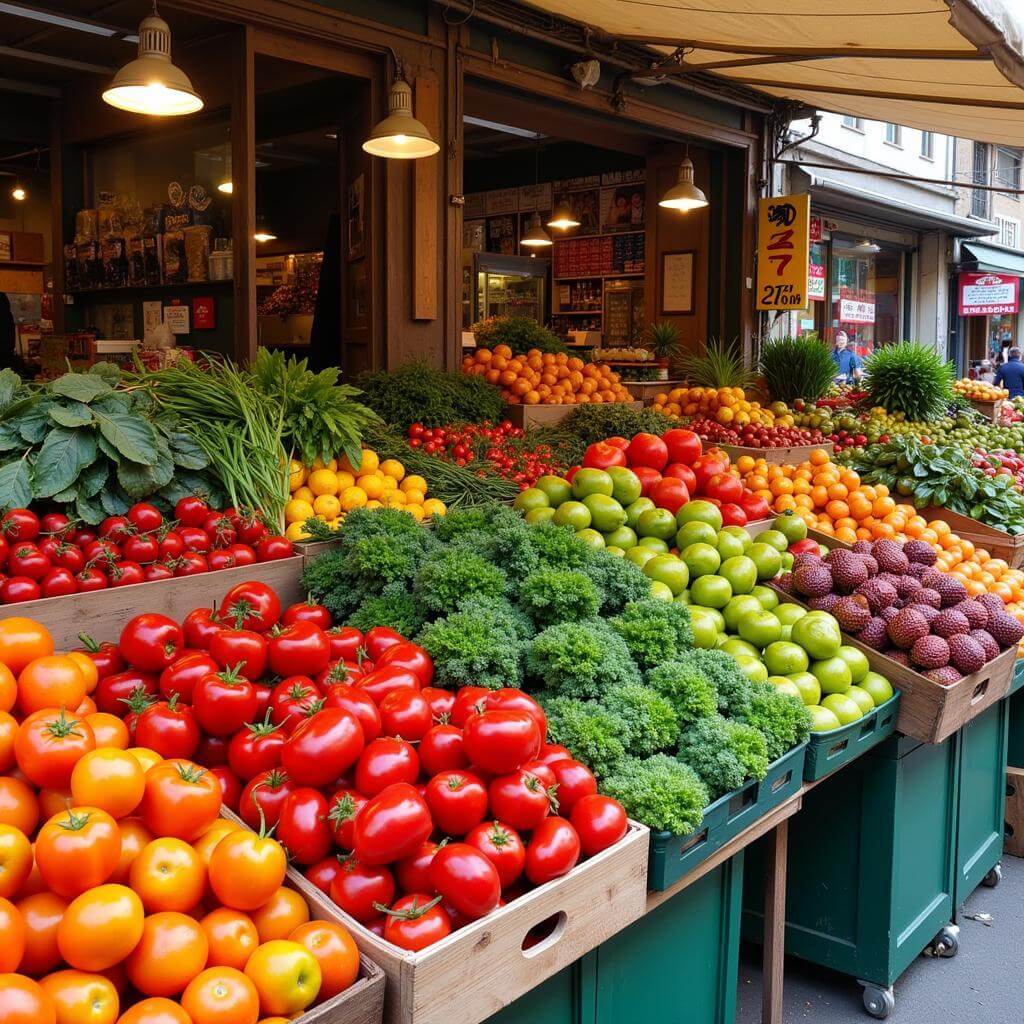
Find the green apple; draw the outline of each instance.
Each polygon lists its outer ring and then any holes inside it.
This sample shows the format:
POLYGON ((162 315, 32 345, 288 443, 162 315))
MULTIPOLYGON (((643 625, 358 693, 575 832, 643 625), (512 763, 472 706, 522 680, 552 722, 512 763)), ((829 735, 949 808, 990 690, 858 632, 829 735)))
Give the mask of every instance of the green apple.
POLYGON ((654 502, 650 499, 645 497, 641 497, 628 505, 626 509, 627 516, 626 521, 626 525, 635 530, 640 516, 643 512, 656 508, 654 502))
POLYGON ((785 536, 779 531, 773 529, 769 529, 759 534, 757 538, 758 542, 765 544, 775 549, 780 554, 788 549, 788 542, 785 536))
POLYGON ((724 531, 720 531, 716 537, 716 548, 723 560, 734 557, 742 556, 746 549, 747 545, 733 535, 729 534, 724 531))
POLYGON ((752 682, 765 682, 768 678, 768 672, 765 666, 758 658, 745 654, 739 654, 733 656, 738 666, 745 676, 752 682))
POLYGON ((726 626, 730 633, 738 633, 741 620, 744 616, 762 611, 760 604, 751 594, 733 596, 722 611, 726 626))
POLYGON ((638 545, 626 550, 625 558, 642 569, 646 563, 652 558, 656 557, 657 553, 649 548, 638 545))
POLYGON ((722 529, 722 517, 719 508, 710 502, 698 499, 685 503, 678 511, 676 516, 677 526, 682 527, 685 523, 698 522, 703 522, 713 527, 716 532, 722 529))
POLYGON ((850 645, 843 645, 839 648, 838 655, 850 666, 852 682, 857 685, 862 681, 870 670, 870 666, 866 655, 858 649, 850 645))
POLYGON ((745 555, 740 555, 725 559, 719 568, 718 575, 728 580, 734 593, 741 594, 751 592, 757 581, 757 568, 753 561, 745 555))
POLYGON ((845 695, 856 702, 860 708, 862 713, 866 715, 874 709, 875 705, 873 700, 869 693, 856 685, 852 685, 845 693, 845 695))
POLYGON ((750 535, 744 527, 734 525, 723 527, 718 536, 724 535, 732 537, 742 543, 745 552, 752 542, 750 535))
POLYGON ((807 534, 807 526, 804 520, 796 513, 790 511, 777 516, 772 525, 772 529, 782 534, 790 545, 806 538, 807 534))
POLYGON ((717 540, 717 532, 713 527, 706 523, 698 521, 683 524, 679 529, 676 536, 676 545, 681 551, 692 544, 700 543, 715 547, 717 540))
POLYGON ((782 571, 787 572, 792 570, 794 560, 794 556, 788 551, 781 554, 781 567, 782 571))
POLYGON ((683 591, 689 582, 689 573, 685 562, 673 555, 665 554, 657 554, 644 565, 643 570, 646 575, 653 580, 662 582, 668 587, 673 597, 683 591))
POLYGON ((568 481, 560 477, 548 474, 540 477, 536 482, 535 487, 546 494, 552 507, 556 507, 572 497, 572 486, 568 481))
POLYGON ((792 603, 778 604, 774 609, 775 613, 784 626, 787 625, 791 626, 799 619, 806 615, 808 610, 799 605, 792 603))
POLYGON ((575 536, 593 548, 605 548, 605 540, 601 533, 591 528, 585 528, 576 531, 575 536))
POLYGON ((803 671, 790 674, 789 677, 800 691, 805 705, 811 706, 819 703, 821 698, 821 687, 816 677, 809 672, 803 671))
POLYGON ((715 547, 707 543, 699 542, 691 544, 684 548, 680 548, 680 556, 686 563, 692 578, 716 574, 721 564, 721 559, 715 547))
POLYGON ((707 649, 716 647, 719 633, 714 617, 710 614, 710 610, 691 605, 691 618, 695 647, 707 649))
POLYGON ((667 585, 660 581, 651 581, 651 587, 650 596, 653 598, 671 602, 674 598, 672 591, 667 585))
MULTIPOLYGON (((779 640, 769 644, 764 648, 763 657, 769 672, 776 675, 791 675, 798 672, 805 672, 809 664, 809 658, 804 649, 795 643, 779 640)), ((764 614, 773 614, 766 611, 764 614)))
POLYGON ((640 538, 637 542, 639 546, 648 548, 652 550, 657 554, 667 554, 669 551, 669 546, 667 542, 661 538, 650 536, 646 536, 640 538))
POLYGON ((688 587, 674 597, 675 603, 683 604, 687 606, 691 605, 690 593, 688 587))
POLYGON ((574 498, 581 500, 589 495, 600 494, 611 497, 613 493, 613 480, 606 471, 594 468, 583 467, 575 475, 572 482, 572 491, 574 498))
POLYGON ((758 648, 763 649, 779 640, 781 635, 781 625, 773 613, 766 610, 761 609, 743 617, 740 621, 738 630, 741 638, 749 642, 758 648))
POLYGON ((761 584, 757 584, 751 589, 750 593, 758 599, 762 606, 767 610, 772 611, 776 609, 779 604, 779 597, 775 590, 761 584))
POLYGON ((615 555, 617 557, 623 557, 625 553, 624 549, 616 545, 607 545, 607 537, 606 540, 606 551, 611 554, 615 555))
POLYGON ((615 546, 625 550, 638 544, 638 539, 636 533, 629 526, 623 525, 605 533, 605 543, 610 547, 615 546))
POLYGON ((819 706, 812 706, 808 708, 811 715, 811 732, 825 732, 840 728, 842 724, 836 714, 827 707, 819 706))
POLYGON ((693 581, 690 587, 691 597, 693 604, 718 609, 724 608, 733 595, 732 587, 727 580, 718 575, 710 575, 701 577, 693 581))
POLYGON ((535 509, 551 507, 551 502, 548 495, 538 487, 531 487, 520 492, 513 501, 513 508, 524 513, 535 509))
MULTIPOLYGON (((708 607, 704 607, 702 610, 711 617, 715 623, 718 633, 725 633, 727 628, 722 611, 716 608, 708 607)), ((696 603, 691 601, 691 604, 696 608, 696 603)), ((691 588, 691 597, 692 595, 692 586, 691 588)))
POLYGON ((599 493, 587 495, 582 502, 591 512, 593 528, 602 533, 610 532, 625 524, 626 516, 624 508, 613 498, 599 493))
POLYGON ((622 466, 608 467, 607 473, 612 480, 613 486, 612 497, 625 507, 640 498, 642 488, 641 481, 632 470, 622 466))
POLYGON ((809 667, 810 672, 816 677, 821 685, 823 693, 830 694, 841 694, 846 692, 852 684, 851 672, 847 663, 837 655, 833 657, 812 661, 809 667))
POLYGON ((890 699, 894 693, 893 687, 885 677, 873 671, 869 671, 857 684, 871 696, 874 704, 878 706, 890 699))
POLYGON ((720 645, 723 651, 733 656, 743 654, 760 659, 760 650, 752 644, 738 637, 728 637, 724 643, 720 645))
POLYGON ((792 640, 805 649, 811 658, 820 660, 836 656, 842 643, 842 636, 838 624, 834 618, 826 613, 809 612, 792 624, 792 640))
POLYGON ((537 507, 525 512, 524 520, 532 525, 552 521, 555 515, 557 509, 550 507, 537 507))
POLYGON ((833 712, 840 724, 845 725, 860 720, 863 716, 860 706, 853 700, 843 694, 833 692, 822 699, 821 706, 833 712))
POLYGON ((561 504, 555 511, 552 522, 560 526, 570 526, 577 530, 588 528, 592 520, 590 510, 580 501, 571 500, 561 504))
POLYGON ((777 549, 766 543, 760 542, 754 542, 745 552, 746 556, 754 562, 757 572, 757 580, 771 580, 780 572, 782 561, 781 556, 777 549))
POLYGON ((803 703, 803 696, 800 690, 792 680, 784 676, 769 676, 767 681, 776 687, 776 689, 793 697, 799 700, 803 703))
POLYGON ((673 514, 666 509, 653 508, 641 513, 637 521, 635 528, 640 537, 656 537, 665 541, 674 538, 677 531, 673 514))

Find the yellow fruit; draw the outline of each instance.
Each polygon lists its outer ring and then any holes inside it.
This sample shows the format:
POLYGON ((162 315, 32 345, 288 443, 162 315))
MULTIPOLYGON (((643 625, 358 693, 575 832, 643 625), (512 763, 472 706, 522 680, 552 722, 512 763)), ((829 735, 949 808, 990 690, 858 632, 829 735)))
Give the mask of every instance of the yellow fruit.
POLYGON ((428 515, 435 515, 444 516, 447 510, 446 505, 440 499, 430 498, 423 502, 423 510, 428 515))
POLYGON ((392 477, 386 475, 382 477, 383 493, 385 497, 397 491, 399 486, 398 482, 392 477))
POLYGON ((424 507, 420 504, 409 504, 405 506, 405 511, 411 514, 416 521, 422 521, 425 517, 424 507))
POLYGON ((338 530, 342 524, 344 518, 334 517, 325 520, 327 526, 334 531, 338 530))
POLYGON ((334 471, 329 469, 318 469, 311 473, 308 480, 308 485, 315 495, 329 494, 333 495, 338 493, 338 486, 337 477, 334 471))
POLYGON ((316 497, 313 503, 313 508, 316 515, 326 519, 331 519, 336 517, 341 510, 341 505, 337 497, 332 494, 323 494, 316 497))
POLYGON ((292 522, 286 529, 285 534, 286 538, 293 542, 301 542, 311 539, 309 534, 306 532, 304 522, 292 522))
POLYGON ((380 461, 377 453, 370 449, 362 449, 362 460, 359 469, 359 475, 365 475, 373 473, 378 469, 380 461))
POLYGON ((292 495, 292 499, 306 501, 311 504, 316 496, 308 486, 301 486, 292 495))
POLYGON ((345 489, 340 495, 340 502, 342 510, 347 512, 366 505, 368 499, 366 493, 359 487, 352 486, 345 489))
POLYGON ((285 517, 286 523, 290 524, 301 523, 315 514, 313 505, 306 501, 300 500, 294 499, 287 502, 285 508, 285 517))
POLYGON ((363 489, 369 499, 378 499, 383 495, 384 491, 383 477, 378 473, 372 473, 360 476, 357 480, 357 486, 363 489))
POLYGON ((397 490, 386 497, 386 506, 392 508, 401 508, 405 506, 407 502, 406 495, 401 490, 397 490))
POLYGON ((368 500, 365 507, 368 509, 376 509, 383 508, 384 504, 380 501, 376 499, 368 500))
POLYGON ((409 489, 405 491, 406 500, 409 505, 422 505, 426 498, 424 491, 420 490, 409 489))
POLYGON ((384 475, 397 481, 401 481, 405 474, 405 467, 401 462, 395 459, 387 459, 380 463, 380 470, 384 475))
POLYGON ((344 470, 340 470, 336 472, 337 484, 337 493, 339 493, 348 487, 354 486, 356 482, 355 476, 349 472, 344 470))
POLYGON ((299 488, 305 483, 306 475, 306 471, 302 463, 292 459, 289 464, 289 490, 293 492, 299 488))
POLYGON ((416 490, 425 493, 427 490, 427 482, 422 476, 416 475, 411 475, 404 478, 401 484, 402 490, 407 493, 411 490, 416 490))
POLYGON ((322 469, 328 469, 332 471, 336 471, 338 467, 338 459, 333 458, 325 462, 319 457, 314 460, 311 469, 314 471, 322 469))

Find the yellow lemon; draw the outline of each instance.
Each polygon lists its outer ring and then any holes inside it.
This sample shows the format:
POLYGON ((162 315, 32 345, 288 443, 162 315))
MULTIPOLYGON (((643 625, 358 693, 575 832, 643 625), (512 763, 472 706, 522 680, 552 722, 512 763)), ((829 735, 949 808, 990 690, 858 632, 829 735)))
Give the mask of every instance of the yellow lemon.
POLYGON ((431 498, 423 501, 423 510, 428 515, 435 515, 444 516, 447 510, 446 505, 439 499, 431 498))
POLYGON ((423 506, 419 504, 409 504, 405 506, 405 511, 411 514, 416 521, 421 521, 425 518, 425 514, 423 506))
POLYGON ((402 490, 407 493, 411 490, 416 490, 425 493, 427 490, 427 483, 423 477, 418 475, 411 475, 404 478, 401 484, 402 490))
POLYGON ((329 494, 333 495, 338 493, 337 478, 335 472, 329 469, 319 469, 310 474, 308 481, 308 485, 315 495, 329 494))
POLYGON ((367 495, 361 488, 353 486, 345 489, 339 496, 342 510, 347 512, 357 508, 365 506, 367 502, 367 495))
POLYGON ((378 473, 373 473, 361 476, 357 479, 357 486, 363 489, 369 499, 379 499, 384 493, 383 477, 378 473))
POLYGON ((336 474, 337 482, 337 493, 339 493, 348 487, 354 486, 356 482, 355 476, 351 473, 347 471, 339 469, 336 474))
POLYGON ((387 476, 382 477, 383 496, 387 496, 397 491, 399 486, 397 481, 393 477, 387 476))
POLYGON ((338 467, 338 460, 334 458, 331 459, 326 462, 320 458, 318 456, 312 464, 312 470, 314 471, 324 469, 328 469, 332 471, 336 471, 338 467))
POLYGON ((405 467, 401 462, 395 459, 389 459, 382 461, 379 467, 380 471, 390 478, 396 481, 401 481, 405 474, 405 467))
POLYGON ((305 483, 306 475, 306 471, 302 463, 292 459, 289 464, 289 491, 295 491, 305 483))
POLYGON ((306 532, 304 522, 292 522, 286 529, 285 534, 286 538, 293 542, 301 542, 311 539, 309 534, 306 532))
POLYGON ((329 520, 335 518, 341 510, 341 506, 340 502, 336 496, 332 494, 323 494, 316 497, 313 503, 314 512, 319 516, 329 520))
POLYGON ((391 508, 401 508, 405 506, 407 500, 405 495, 401 490, 397 490, 386 497, 386 505, 391 508))
POLYGON ((371 449, 362 449, 362 460, 359 469, 359 474, 364 475, 376 472, 380 463, 377 453, 371 449))
POLYGON ((292 495, 292 499, 305 501, 311 504, 316 496, 308 486, 301 486, 292 495))
POLYGON ((383 508, 384 504, 380 501, 376 499, 367 500, 366 509, 376 509, 383 508))
POLYGON ((410 488, 405 490, 406 502, 411 505, 413 504, 422 505, 426 497, 424 491, 410 488))
POLYGON ((285 510, 285 517, 286 523, 293 524, 303 522, 314 515, 314 508, 308 501, 293 499, 286 503, 285 510))

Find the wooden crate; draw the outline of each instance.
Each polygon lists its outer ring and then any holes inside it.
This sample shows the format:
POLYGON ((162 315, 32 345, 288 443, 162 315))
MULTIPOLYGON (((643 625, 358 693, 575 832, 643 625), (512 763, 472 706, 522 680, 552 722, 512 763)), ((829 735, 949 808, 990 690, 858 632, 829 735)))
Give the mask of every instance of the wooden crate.
POLYGON ((999 412, 1004 400, 1003 399, 988 401, 969 399, 969 403, 973 409, 994 423, 998 420, 999 412))
POLYGON ((1024 768, 1008 766, 1006 770, 1006 800, 1005 804, 1004 849, 1007 854, 1017 857, 1024 857, 1024 768))
MULTIPOLYGON (((381 1024, 383 1012, 385 981, 384 971, 364 956, 360 956, 360 975, 349 988, 320 1005, 314 1007, 294 1020, 294 1024, 381 1024)), ((323 919, 323 914, 313 910, 314 918, 323 919)))
MULTIPOLYGON (((544 404, 528 405, 520 404, 505 406, 505 417, 518 427, 528 429, 535 427, 556 425, 565 419, 578 405, 564 405, 544 404)), ((617 403, 630 408, 639 409, 644 405, 640 400, 626 403, 617 403)))
POLYGON ((835 537, 812 528, 808 528, 808 537, 831 550, 837 548, 852 549, 852 544, 838 539, 835 537))
POLYGON ((270 585, 276 590, 283 607, 304 598, 300 583, 303 561, 301 554, 289 558, 161 581, 148 582, 94 592, 47 598, 4 606, 0 615, 32 618, 46 626, 53 637, 56 651, 64 651, 81 646, 79 634, 85 632, 97 641, 117 641, 125 622, 144 611, 160 613, 180 621, 190 610, 219 603, 230 588, 238 583, 254 580, 270 585))
POLYGON ((352 920, 300 873, 289 869, 289 879, 317 908, 316 916, 341 922, 349 929, 362 953, 380 965, 387 979, 384 1004, 385 1024, 479 1024, 642 916, 646 906, 649 829, 631 821, 629 832, 620 842, 579 865, 566 876, 534 889, 493 914, 461 929, 435 945, 416 953, 400 950, 352 920), (522 946, 531 930, 552 918, 556 919, 550 933, 526 950, 522 946))
POLYGON ((981 547, 988 551, 992 557, 1004 559, 1013 568, 1024 567, 1024 535, 1017 536, 979 522, 965 515, 938 506, 927 506, 919 509, 919 514, 929 521, 937 519, 948 523, 954 532, 962 538, 972 541, 976 547, 981 547))
POLYGON ((639 382, 623 380, 623 385, 645 406, 651 405, 658 394, 666 394, 674 388, 679 387, 683 382, 679 380, 663 380, 639 382))
POLYGON ((808 460, 812 451, 822 449, 831 454, 835 448, 831 442, 825 442, 815 445, 808 445, 777 448, 755 448, 737 445, 723 444, 714 444, 717 448, 727 454, 732 462, 745 455, 755 459, 762 458, 769 464, 782 465, 798 465, 808 460))

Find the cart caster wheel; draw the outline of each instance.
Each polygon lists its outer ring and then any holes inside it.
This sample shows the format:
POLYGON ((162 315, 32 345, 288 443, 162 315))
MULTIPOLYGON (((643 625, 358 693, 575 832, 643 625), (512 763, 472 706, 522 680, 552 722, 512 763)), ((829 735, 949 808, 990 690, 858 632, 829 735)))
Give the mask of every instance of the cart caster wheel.
POLYGON ((951 924, 942 928, 933 939, 931 943, 931 949, 936 957, 950 958, 956 956, 959 950, 959 927, 951 924))
POLYGON ((894 994, 892 988, 883 988, 867 983, 863 983, 863 1004, 868 1014, 877 1019, 884 1019, 888 1017, 894 1008, 894 994))
POLYGON ((1001 864, 995 864, 983 878, 981 884, 986 887, 991 888, 995 888, 1000 883, 1002 876, 1001 864))

